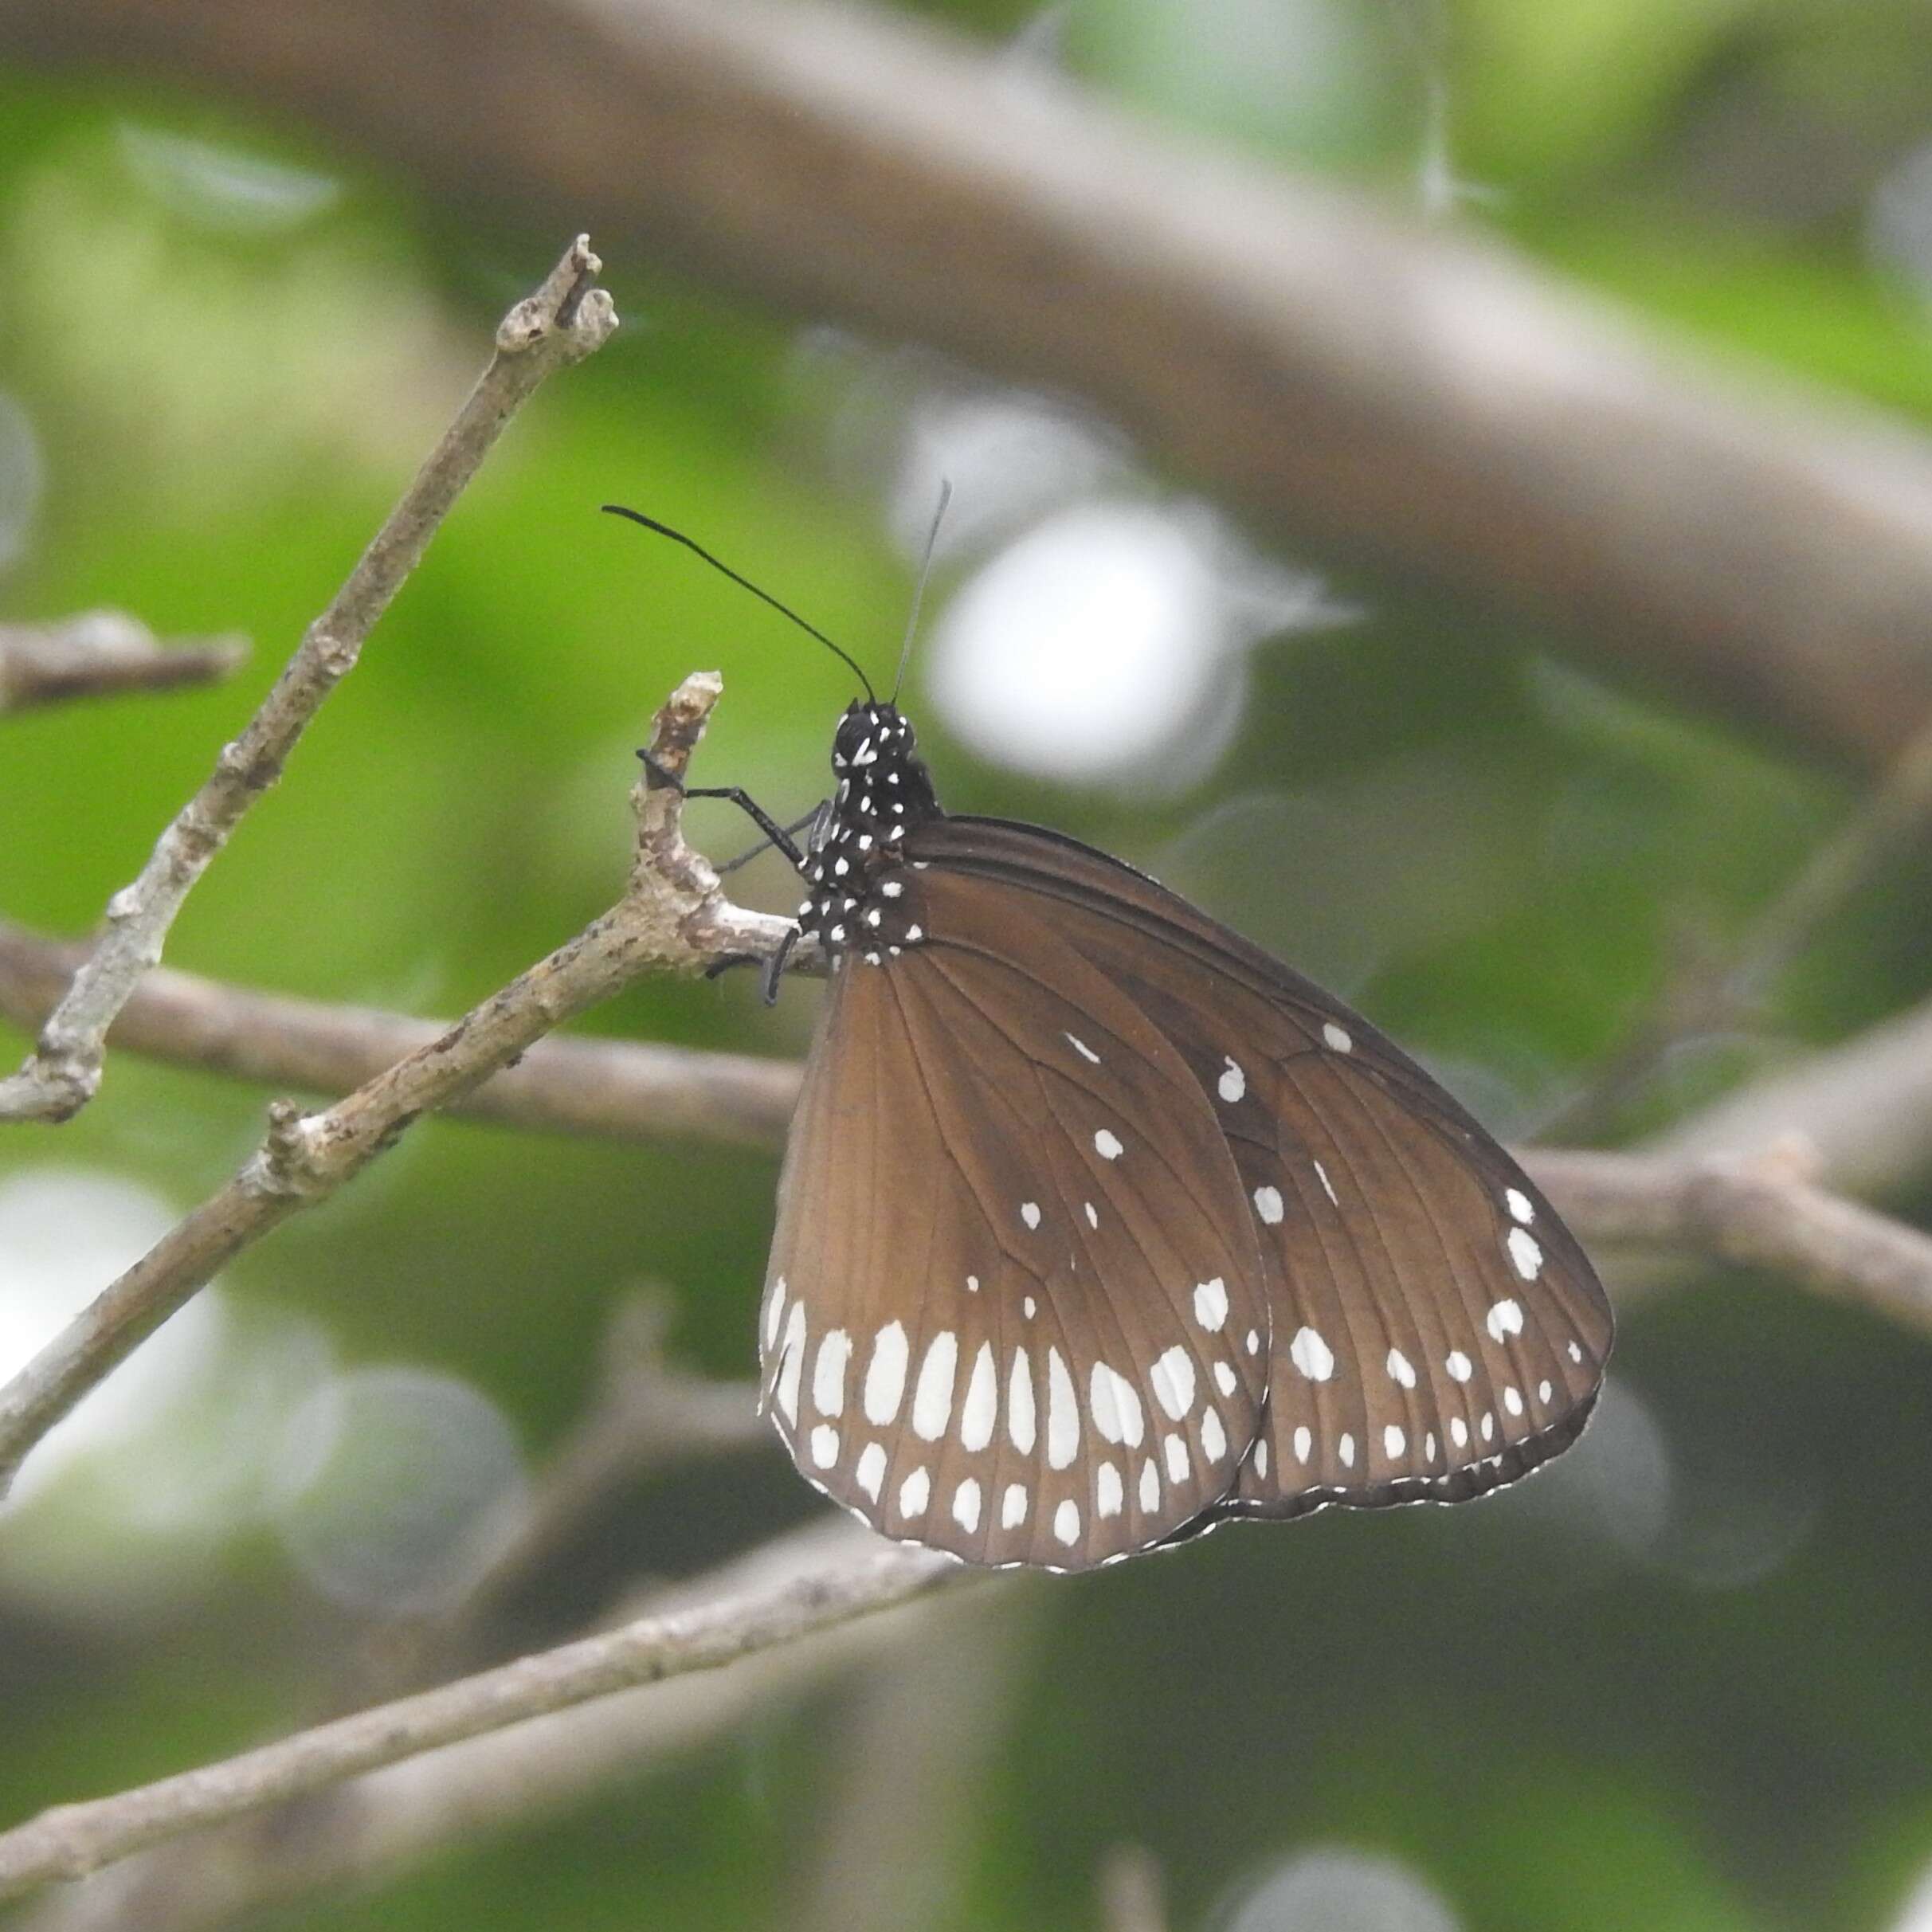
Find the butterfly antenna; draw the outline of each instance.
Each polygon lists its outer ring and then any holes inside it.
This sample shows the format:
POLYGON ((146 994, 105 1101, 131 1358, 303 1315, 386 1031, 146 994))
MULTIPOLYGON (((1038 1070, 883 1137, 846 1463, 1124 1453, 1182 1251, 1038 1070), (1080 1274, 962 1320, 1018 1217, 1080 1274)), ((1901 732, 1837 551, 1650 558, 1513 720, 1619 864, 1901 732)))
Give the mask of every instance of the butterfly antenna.
POLYGON ((936 506, 926 543, 919 574, 916 582, 902 651, 889 703, 895 704, 917 629, 923 599, 935 554, 937 537, 954 490, 949 478, 942 480, 936 506))
POLYGON ((875 692, 861 665, 841 646, 784 603, 723 562, 692 538, 676 529, 625 506, 609 504, 601 506, 602 511, 627 519, 684 547, 727 578, 747 590, 825 646, 851 668, 864 686, 869 702, 877 703, 875 692))

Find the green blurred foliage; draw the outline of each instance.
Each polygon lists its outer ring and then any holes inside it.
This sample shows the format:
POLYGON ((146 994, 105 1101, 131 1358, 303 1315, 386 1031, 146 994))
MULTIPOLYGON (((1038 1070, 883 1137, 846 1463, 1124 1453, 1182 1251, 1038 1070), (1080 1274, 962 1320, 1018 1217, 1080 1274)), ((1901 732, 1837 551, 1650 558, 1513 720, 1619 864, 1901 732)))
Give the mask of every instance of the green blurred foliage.
MULTIPOLYGON (((1888 1331, 1758 1282, 1707 1281, 1633 1316, 1618 1362, 1671 1454, 1672 1544, 1620 1556, 1565 1522, 1558 1475, 1490 1507, 1247 1531, 1045 1593, 997 1754, 970 1791, 954 1925, 1022 1929, 1091 1923, 1094 1866, 1123 1839, 1160 1856, 1182 1927, 1210 1922, 1248 1872, 1309 1842, 1373 1846, 1411 1861, 1475 1928, 1879 1927, 1932 1852, 1924 1358, 1888 1331), (1718 1562, 1761 1519, 1788 1538, 1773 1561, 1718 1562)), ((791 814, 817 797, 841 674, 725 586, 594 512, 614 496, 691 527, 877 664, 892 654, 910 586, 877 496, 833 464, 793 318, 756 314, 613 254, 620 336, 522 417, 268 796, 187 906, 169 960, 233 982, 428 1013, 459 1010, 580 928, 621 885, 633 747, 680 676, 715 665, 728 682, 703 763, 791 814)), ((482 360, 494 321, 566 235, 458 225, 405 183, 288 129, 109 80, 0 71, 0 380, 41 439, 48 495, 0 608, 16 617, 115 603, 170 633, 242 629, 257 645, 245 674, 218 689, 16 717, 0 723, 0 909, 49 933, 86 931, 328 597, 482 360), (247 193, 186 194, 182 141, 257 170, 247 193)), ((1769 0, 1468 0, 1434 29, 1421 10, 1347 0, 1086 0, 1060 10, 1068 65, 1138 110, 1273 159, 1413 194, 1433 80, 1468 217, 1724 357, 1832 382, 1917 421, 1932 405, 1926 295, 1872 253, 1872 198, 1926 131, 1932 51, 1919 6, 1769 0)), ((1396 585, 1351 584, 1363 621, 1260 652, 1241 731, 1219 769, 1181 797, 1076 790, 991 770, 924 727, 948 802, 1047 821, 1153 864, 1229 801, 1306 795, 1358 824, 1365 897, 1397 911, 1357 998, 1522 1130, 1572 1090, 1664 969, 1675 932, 1736 933, 1842 815, 1856 789, 1733 721, 1555 668, 1531 631, 1396 585), (1416 799, 1450 801, 1421 866, 1404 829, 1416 799)), ((238 1307, 316 1323, 343 1362, 432 1364, 486 1390, 539 1460, 583 1410, 613 1296, 642 1276, 671 1284, 680 1356, 721 1376, 747 1371, 775 1163, 720 1149, 582 1145, 429 1123, 348 1193, 247 1256, 224 1283, 238 1307)), ((5 1816, 179 1767, 300 1723, 330 1703, 367 1633, 316 1598, 259 1527, 110 1585, 135 1556, 72 1506, 58 1534, 98 1539, 99 1603, 41 1593, 0 1563, 5 1816)), ((271 1914, 276 1928, 788 1924, 852 1734, 845 1700, 829 1691, 568 1814, 450 1854, 380 1895, 271 1914)), ((187 1204, 230 1173, 259 1133, 264 1095, 121 1056, 98 1103, 56 1138, 10 1137, 0 1163, 97 1165, 187 1204)), ((813 1507, 780 1471, 733 1468, 644 1487, 527 1610, 529 1642, 571 1628, 638 1576, 699 1567, 813 1507)), ((1932 879, 1922 856, 1899 862, 1793 978, 1776 1020, 1791 1038, 1829 1039, 1926 992, 1932 879)), ((641 985, 586 1024, 596 1031, 790 1056, 802 1048, 814 995, 794 987, 771 1013, 735 982, 641 985)), ((993 43, 1038 22, 1004 0, 913 10, 993 43)), ((1236 870, 1197 888, 1236 924, 1269 927, 1268 879, 1236 870)), ((1310 864, 1296 903, 1346 928, 1350 868, 1310 864)), ((1722 1054, 1693 1060, 1660 1110, 1737 1070, 1722 1054)), ((721 854, 743 837, 722 809, 693 822, 721 854)))

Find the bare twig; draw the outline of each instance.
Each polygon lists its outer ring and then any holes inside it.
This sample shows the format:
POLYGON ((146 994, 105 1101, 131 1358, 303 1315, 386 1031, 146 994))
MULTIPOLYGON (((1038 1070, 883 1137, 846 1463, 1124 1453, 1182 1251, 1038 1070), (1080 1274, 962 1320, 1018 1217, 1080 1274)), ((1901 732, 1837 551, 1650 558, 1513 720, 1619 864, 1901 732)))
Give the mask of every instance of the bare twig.
MULTIPOLYGON (((845 1666, 889 1660, 928 1631, 927 1609, 915 1605, 743 1657, 731 1667, 633 1689, 424 1754, 213 1830, 155 1844, 82 1885, 49 1893, 10 1932, 208 1932, 291 1899, 345 1887, 366 1891, 460 1840, 496 1828, 521 1828, 707 1739, 726 1736, 752 1719, 766 1722, 845 1666)), ((866 1532, 841 1517, 819 1519, 715 1571, 634 1606, 634 1615, 786 1584, 877 1545, 866 1532)))
POLYGON ((343 0, 324 10, 288 0, 0 0, 0 41, 13 57, 157 70, 296 115, 468 204, 577 208, 666 257, 812 316, 935 345, 1020 382, 1078 390, 1299 548, 1507 603, 1572 633, 1577 649, 1870 764, 1888 758, 1932 706, 1932 465, 1923 441, 1866 410, 1654 347, 1606 308, 1472 237, 1212 151, 1116 113, 1076 88, 1016 87, 1002 63, 884 10, 790 0, 343 0), (531 113, 530 102, 560 100, 578 114, 531 113))
POLYGON ((690 1604, 315 1728, 234 1758, 103 1799, 56 1808, 0 1836, 0 1899, 51 1879, 78 1878, 150 1845, 314 1793, 362 1773, 631 1687, 721 1666, 894 1606, 970 1573, 938 1552, 888 1545, 869 1536, 816 1566, 764 1585, 695 1591, 690 1604))
POLYGON ((496 354, 451 425, 330 605, 314 622, 253 719, 219 756, 212 775, 163 833, 140 875, 108 902, 105 927, 92 954, 41 1030, 37 1049, 17 1074, 0 1083, 0 1120, 69 1119, 98 1091, 108 1027, 144 970, 159 962, 167 933, 186 897, 251 805, 276 782, 300 735, 339 682, 354 667, 366 636, 419 559, 437 527, 511 417, 547 374, 596 350, 617 326, 614 308, 592 281, 601 265, 580 237, 535 294, 514 307, 498 329, 496 354))
MULTIPOLYGON (((574 939, 473 1010, 434 1041, 406 1056, 328 1110, 307 1118, 287 1102, 272 1107, 268 1140, 233 1180, 190 1213, 0 1389, 0 1492, 43 1433, 237 1252, 303 1209, 335 1193, 424 1113, 462 1096, 550 1030, 649 969, 692 970, 724 955, 769 952, 787 927, 786 922, 739 911, 723 899, 711 868, 682 842, 679 794, 640 782, 633 794, 640 826, 637 857, 625 898, 574 939)), ((657 715, 651 747, 660 767, 681 774, 722 687, 715 673, 690 676, 657 715)))
POLYGON ((245 640, 234 635, 164 645, 147 625, 120 611, 100 609, 49 624, 0 624, 0 713, 123 692, 155 691, 218 680, 237 669, 249 654, 245 640))
POLYGON ((1531 1150, 1522 1155, 1526 1165, 1577 1234, 1595 1243, 1703 1255, 1783 1275, 1816 1292, 1867 1308, 1922 1334, 1932 1334, 1932 1236, 1795 1178, 1789 1158, 1774 1154, 1750 1161, 1531 1150))
MULTIPOLYGON (((449 1112, 522 1128, 648 1140, 681 1136, 756 1146, 781 1141, 798 1090, 798 1067, 790 1062, 641 1043, 566 1037, 544 1040, 450 1107, 449 1112)), ((449 1022, 254 993, 160 966, 147 974, 132 993, 108 1036, 109 1046, 272 1086, 341 1095, 443 1035, 449 1022)), ((60 997, 86 950, 41 939, 0 919, 0 1016, 26 1030, 37 1027, 60 997)))
POLYGON ((1810 1053, 1778 1073, 1767 1074, 1664 1130, 1649 1142, 1650 1151, 1681 1157, 1718 1154, 1750 1157, 1769 1150, 1795 1134, 1802 1135, 1813 1153, 1818 1182, 1840 1192, 1873 1197, 1896 1193, 1921 1176, 1932 1153, 1932 1001, 1895 1015, 1850 1040, 1810 1053))

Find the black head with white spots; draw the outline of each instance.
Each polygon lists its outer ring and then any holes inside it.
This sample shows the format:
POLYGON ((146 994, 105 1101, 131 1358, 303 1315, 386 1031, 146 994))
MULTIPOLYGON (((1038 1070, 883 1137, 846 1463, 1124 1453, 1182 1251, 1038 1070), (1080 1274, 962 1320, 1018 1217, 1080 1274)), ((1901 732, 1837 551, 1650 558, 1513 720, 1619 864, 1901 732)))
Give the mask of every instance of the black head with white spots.
POLYGON ((837 787, 809 841, 805 873, 809 894, 800 908, 800 928, 817 936, 837 967, 844 954, 854 954, 864 963, 878 966, 924 940, 915 867, 905 857, 903 842, 918 825, 941 815, 929 774, 916 754, 915 729, 892 703, 857 701, 849 707, 840 721, 831 757, 837 787))

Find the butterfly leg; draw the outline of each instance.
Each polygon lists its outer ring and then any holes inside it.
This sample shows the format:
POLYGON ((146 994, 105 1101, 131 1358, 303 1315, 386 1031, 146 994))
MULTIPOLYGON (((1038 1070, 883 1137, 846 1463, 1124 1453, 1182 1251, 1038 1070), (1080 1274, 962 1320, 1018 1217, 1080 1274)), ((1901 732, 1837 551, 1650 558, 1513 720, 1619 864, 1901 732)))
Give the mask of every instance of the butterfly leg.
MULTIPOLYGON (((762 838, 747 850, 732 859, 716 865, 714 869, 722 877, 739 868, 772 846, 771 839, 762 838)), ((822 803, 783 828, 787 833, 795 838, 797 833, 814 825, 825 809, 822 803)))
POLYGON ((646 770, 648 782, 654 787, 669 787, 687 799, 721 798, 733 803, 746 813, 764 834, 766 841, 782 852, 796 872, 805 872, 806 859, 788 829, 780 825, 739 786, 692 788, 643 750, 637 754, 646 770))

